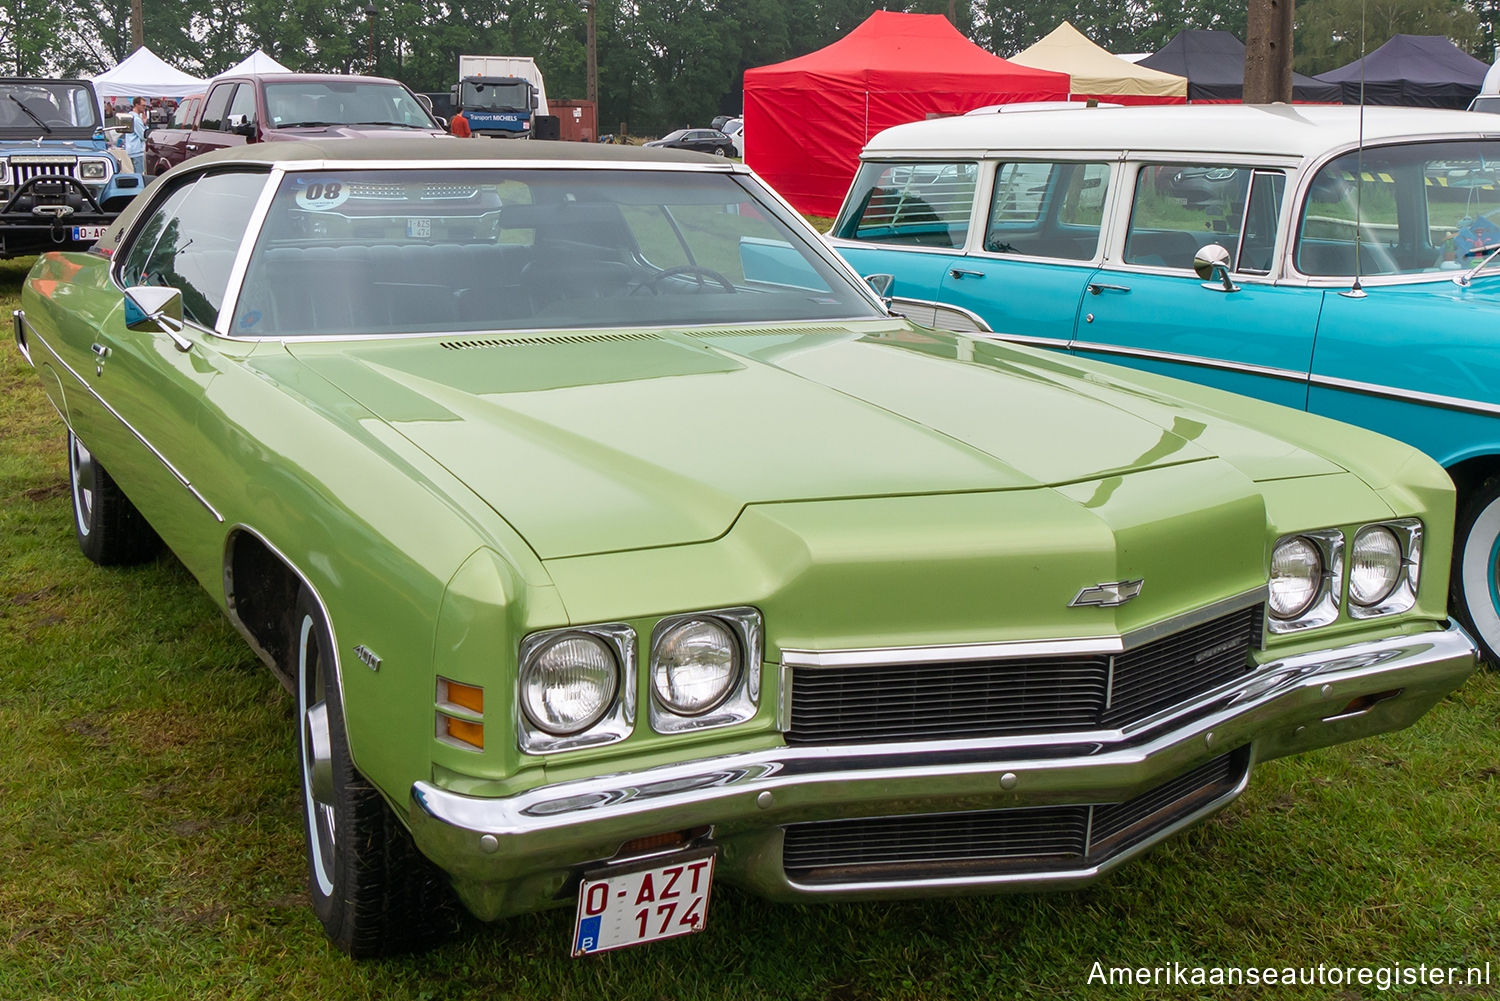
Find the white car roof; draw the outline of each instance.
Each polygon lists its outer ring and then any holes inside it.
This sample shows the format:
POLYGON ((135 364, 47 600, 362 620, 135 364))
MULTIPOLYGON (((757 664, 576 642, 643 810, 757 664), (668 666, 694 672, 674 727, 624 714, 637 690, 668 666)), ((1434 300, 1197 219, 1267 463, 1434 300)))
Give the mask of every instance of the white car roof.
MULTIPOLYGON (((1360 134, 1360 109, 1354 106, 1280 105, 1230 105, 1146 106, 1086 109, 1080 113, 1060 114, 1046 110, 999 115, 962 116, 910 123, 885 130, 870 140, 862 156, 876 158, 899 154, 966 153, 1019 150, 1122 150, 1241 153, 1308 157, 1356 143, 1360 134)), ((1500 137, 1500 122, 1495 115, 1425 108, 1365 107, 1363 133, 1366 145, 1397 138, 1451 135, 1500 137)))

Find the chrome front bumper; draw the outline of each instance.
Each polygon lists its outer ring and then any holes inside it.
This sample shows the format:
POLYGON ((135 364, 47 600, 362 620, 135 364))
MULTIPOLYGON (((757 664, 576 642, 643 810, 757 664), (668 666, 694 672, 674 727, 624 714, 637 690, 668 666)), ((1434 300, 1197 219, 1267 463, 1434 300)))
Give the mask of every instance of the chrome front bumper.
POLYGON ((1248 745, 1253 762, 1401 728, 1413 722, 1465 679, 1477 664, 1473 641, 1457 625, 1440 630, 1302 654, 1264 665, 1247 677, 1125 729, 1063 735, 826 747, 782 747, 546 786, 502 800, 458 795, 421 781, 412 786, 408 819, 419 848, 450 874, 463 900, 485 920, 569 902, 579 872, 615 855, 624 842, 648 835, 708 826, 721 849, 717 875, 767 896, 784 899, 921 896, 1059 887, 1083 884, 1229 803, 1245 784, 1102 863, 1081 868, 902 880, 798 883, 787 875, 780 855, 783 825, 832 819, 1123 802, 1211 759, 1248 745))

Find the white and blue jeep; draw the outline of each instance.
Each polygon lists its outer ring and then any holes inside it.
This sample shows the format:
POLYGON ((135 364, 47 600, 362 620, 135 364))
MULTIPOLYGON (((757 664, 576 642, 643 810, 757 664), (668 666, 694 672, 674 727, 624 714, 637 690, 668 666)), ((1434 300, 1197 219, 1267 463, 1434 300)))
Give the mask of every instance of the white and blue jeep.
POLYGON ((94 243, 134 196, 144 190, 145 178, 126 169, 110 149, 97 96, 90 81, 13 78, 0 78, 0 259, 53 250, 81 250, 94 243))

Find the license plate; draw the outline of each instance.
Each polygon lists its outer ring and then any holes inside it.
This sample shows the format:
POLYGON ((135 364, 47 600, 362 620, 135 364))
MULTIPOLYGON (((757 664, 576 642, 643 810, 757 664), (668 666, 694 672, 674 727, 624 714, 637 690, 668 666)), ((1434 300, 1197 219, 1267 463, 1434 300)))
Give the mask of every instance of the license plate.
POLYGON ((108 226, 98 225, 96 226, 76 226, 72 227, 72 238, 75 240, 83 240, 96 241, 104 236, 108 226))
POLYGON ((657 860, 651 867, 608 869, 586 874, 579 889, 572 953, 576 957, 698 932, 704 928, 713 871, 714 853, 697 851, 657 860))

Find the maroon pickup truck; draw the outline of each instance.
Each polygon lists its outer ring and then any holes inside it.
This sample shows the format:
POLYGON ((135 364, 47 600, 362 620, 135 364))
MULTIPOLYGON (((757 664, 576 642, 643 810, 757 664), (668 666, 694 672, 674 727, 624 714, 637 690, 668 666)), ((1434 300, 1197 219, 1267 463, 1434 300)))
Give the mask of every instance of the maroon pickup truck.
POLYGON ((447 134, 445 128, 407 87, 395 80, 368 76, 284 73, 216 78, 204 94, 188 96, 181 104, 170 127, 150 130, 146 140, 147 173, 159 174, 196 155, 216 149, 253 142, 405 135, 428 136, 447 134))

